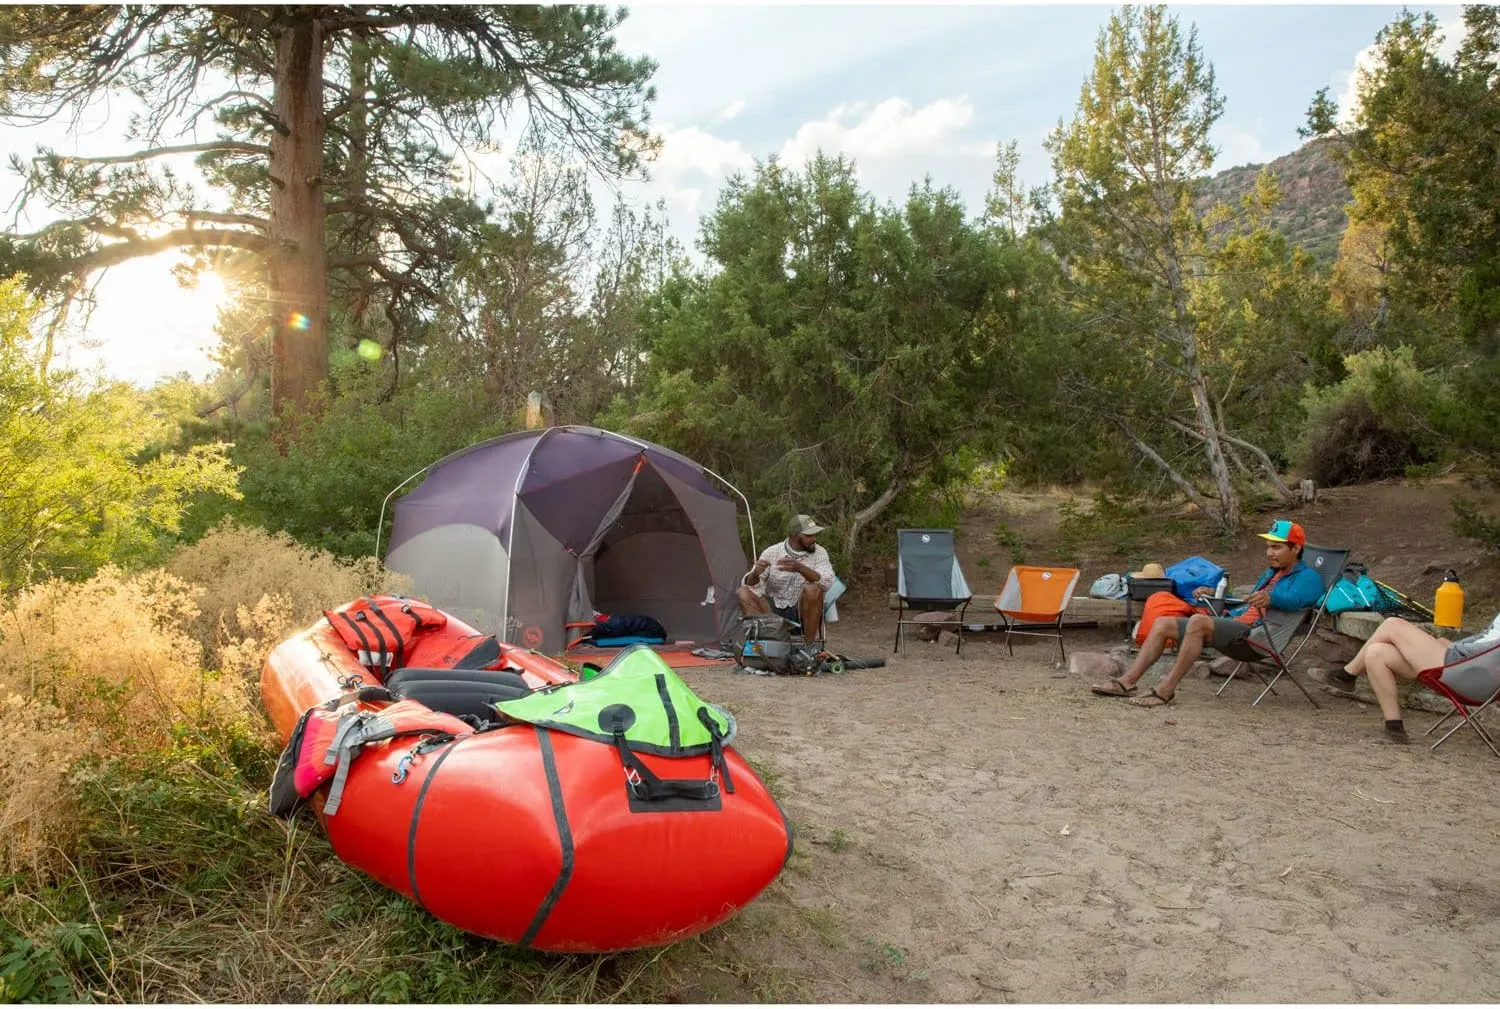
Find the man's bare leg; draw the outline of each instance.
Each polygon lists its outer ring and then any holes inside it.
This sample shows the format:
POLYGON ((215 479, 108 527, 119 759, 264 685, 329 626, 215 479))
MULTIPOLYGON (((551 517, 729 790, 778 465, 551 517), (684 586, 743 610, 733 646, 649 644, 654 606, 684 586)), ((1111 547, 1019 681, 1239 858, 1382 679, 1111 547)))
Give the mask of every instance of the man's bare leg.
POLYGON ((1154 707, 1168 703, 1175 695, 1176 688, 1198 658, 1207 642, 1212 639, 1214 628, 1214 618, 1200 614, 1196 614, 1188 619, 1183 638, 1179 643, 1177 656, 1167 676, 1153 690, 1154 696, 1131 699, 1131 703, 1139 706, 1154 707))
POLYGON ((1165 651, 1167 641, 1175 634, 1176 620, 1167 616, 1156 621, 1148 633, 1134 662, 1122 676, 1108 683, 1092 685, 1095 691, 1122 696, 1130 690, 1165 651))
POLYGON ((804 587, 799 602, 799 614, 803 627, 803 640, 808 643, 820 638, 823 609, 824 592, 819 584, 814 583, 804 587))
POLYGON ((736 597, 742 614, 746 615, 771 613, 771 609, 766 597, 756 592, 749 587, 742 585, 736 589, 736 597))

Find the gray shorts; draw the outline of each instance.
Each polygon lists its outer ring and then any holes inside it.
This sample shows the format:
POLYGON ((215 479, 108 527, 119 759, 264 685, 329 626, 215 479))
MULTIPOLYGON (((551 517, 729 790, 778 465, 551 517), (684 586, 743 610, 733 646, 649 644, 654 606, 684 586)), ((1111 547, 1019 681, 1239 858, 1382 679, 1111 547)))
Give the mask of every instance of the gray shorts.
MULTIPOLYGON (((1214 625, 1213 634, 1208 646, 1221 650, 1230 644, 1247 636, 1252 629, 1252 625, 1225 617, 1213 617, 1214 625)), ((1180 643, 1185 636, 1188 622, 1192 618, 1176 618, 1175 638, 1180 643)))

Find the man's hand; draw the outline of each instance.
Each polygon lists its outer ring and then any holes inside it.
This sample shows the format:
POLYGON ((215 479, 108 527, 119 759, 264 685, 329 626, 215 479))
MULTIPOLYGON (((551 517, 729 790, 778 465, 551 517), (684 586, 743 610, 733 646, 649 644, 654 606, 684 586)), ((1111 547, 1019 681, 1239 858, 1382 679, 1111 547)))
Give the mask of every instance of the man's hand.
POLYGON ((791 571, 798 573, 807 581, 816 581, 818 576, 813 570, 806 565, 790 558, 784 558, 777 563, 778 570, 791 571))
POLYGON ((1260 590, 1251 593, 1243 598, 1250 605, 1263 610, 1269 607, 1270 599, 1270 593, 1266 590, 1260 590))
POLYGON ((1194 589, 1192 595, 1193 593, 1194 598, 1203 599, 1210 597, 1214 592, 1206 586, 1201 586, 1194 589))

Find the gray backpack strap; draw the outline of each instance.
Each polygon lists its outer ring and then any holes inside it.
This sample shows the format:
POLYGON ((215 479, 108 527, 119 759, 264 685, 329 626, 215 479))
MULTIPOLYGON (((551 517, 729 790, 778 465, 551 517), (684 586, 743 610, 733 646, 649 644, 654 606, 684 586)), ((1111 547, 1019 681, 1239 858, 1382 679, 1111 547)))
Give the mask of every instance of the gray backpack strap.
POLYGON ((393 737, 395 728, 392 722, 383 716, 369 713, 361 713, 347 719, 341 724, 324 762, 338 764, 322 811, 328 816, 336 813, 341 803, 342 795, 350 767, 364 743, 393 737))

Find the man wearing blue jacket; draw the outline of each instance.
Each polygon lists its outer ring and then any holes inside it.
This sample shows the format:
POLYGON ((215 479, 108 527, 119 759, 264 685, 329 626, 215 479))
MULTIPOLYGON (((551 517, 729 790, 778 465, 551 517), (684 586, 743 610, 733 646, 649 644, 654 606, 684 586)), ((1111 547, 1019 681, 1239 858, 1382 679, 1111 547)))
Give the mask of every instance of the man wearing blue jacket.
MULTIPOLYGON (((1269 566, 1241 605, 1224 616, 1214 616, 1206 611, 1175 619, 1158 619, 1152 626, 1133 665, 1121 676, 1090 688, 1101 696, 1130 697, 1130 703, 1144 707, 1157 707, 1172 703, 1177 686, 1207 645, 1219 650, 1248 634, 1268 609, 1293 612, 1317 605, 1325 590, 1319 575, 1301 561, 1307 537, 1299 523, 1278 519, 1261 538, 1267 541, 1266 555, 1269 566), (1169 640, 1179 641, 1177 657, 1167 677, 1141 697, 1132 697, 1143 674, 1163 655, 1169 640)), ((1211 597, 1213 589, 1199 587, 1193 594, 1198 598, 1211 597)))

